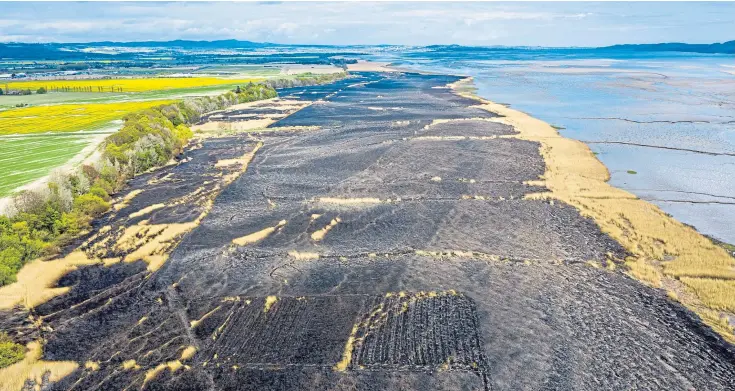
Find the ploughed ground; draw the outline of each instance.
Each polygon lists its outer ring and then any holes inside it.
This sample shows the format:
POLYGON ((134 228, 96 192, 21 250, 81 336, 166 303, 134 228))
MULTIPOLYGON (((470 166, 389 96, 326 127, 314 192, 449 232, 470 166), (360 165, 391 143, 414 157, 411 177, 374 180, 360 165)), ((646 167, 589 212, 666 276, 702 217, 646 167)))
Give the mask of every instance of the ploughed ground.
POLYGON ((735 389, 735 350, 696 316, 660 291, 636 282, 614 266, 628 253, 579 210, 561 201, 532 195, 548 191, 539 179, 546 167, 537 142, 520 139, 517 131, 471 99, 457 95, 446 86, 458 77, 401 73, 360 73, 356 77, 329 85, 280 90, 280 99, 218 113, 217 121, 227 123, 274 113, 291 114, 266 127, 205 138, 176 164, 135 179, 115 211, 97 223, 95 230, 64 257, 57 276, 35 294, 19 288, 8 301, 17 305, 2 314, 3 326, 29 341, 45 339, 42 358, 25 364, 34 368, 25 386, 42 384, 50 389, 93 390, 406 390, 628 389, 719 390, 735 389))

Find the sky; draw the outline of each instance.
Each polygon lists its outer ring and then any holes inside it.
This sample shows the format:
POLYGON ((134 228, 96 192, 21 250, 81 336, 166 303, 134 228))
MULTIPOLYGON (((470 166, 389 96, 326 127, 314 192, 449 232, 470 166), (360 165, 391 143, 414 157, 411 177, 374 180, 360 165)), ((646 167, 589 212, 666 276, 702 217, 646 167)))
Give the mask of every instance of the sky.
POLYGON ((221 2, 163 2, 153 3, 131 2, 49 2, 1 2, 0 7, 0 42, 73 42, 170 40, 179 39, 204 40, 232 39, 291 44, 387 44, 410 45, 451 44, 484 46, 497 45, 520 46, 602 46, 624 43, 646 43, 669 42, 708 43, 735 40, 735 2, 704 3, 674 2, 630 3, 608 2, 535 3, 527 2, 504 3, 418 2, 393 3, 385 2, 257 2, 243 3, 221 2))

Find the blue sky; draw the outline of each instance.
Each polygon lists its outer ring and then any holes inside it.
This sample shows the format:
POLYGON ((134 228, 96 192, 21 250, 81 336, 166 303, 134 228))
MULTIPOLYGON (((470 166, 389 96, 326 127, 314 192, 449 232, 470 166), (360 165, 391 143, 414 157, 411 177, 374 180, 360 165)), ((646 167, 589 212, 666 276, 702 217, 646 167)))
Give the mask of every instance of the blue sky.
POLYGON ((62 3, 25 2, 21 3, 0 3, 0 41, 47 42, 132 41, 186 39, 204 40, 235 39, 300 44, 392 44, 415 45, 443 44, 487 45, 570 46, 601 46, 622 43, 682 42, 709 43, 735 39, 735 2, 723 3, 612 3, 575 2, 571 3, 459 3, 316 2, 200 3, 189 2, 147 3, 138 2, 62 3))

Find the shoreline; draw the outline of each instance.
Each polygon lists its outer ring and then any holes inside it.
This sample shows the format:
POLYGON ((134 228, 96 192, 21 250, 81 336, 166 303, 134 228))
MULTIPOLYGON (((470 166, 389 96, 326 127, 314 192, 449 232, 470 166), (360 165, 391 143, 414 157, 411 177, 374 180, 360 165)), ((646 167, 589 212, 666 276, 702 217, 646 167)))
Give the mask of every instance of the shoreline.
POLYGON ((628 267, 626 274, 654 288, 664 289, 671 299, 678 301, 701 317, 703 321, 730 342, 735 343, 731 321, 735 319, 735 260, 725 249, 691 227, 669 216, 658 207, 608 183, 610 176, 608 169, 592 152, 587 144, 580 141, 564 137, 551 125, 528 114, 477 96, 472 89, 473 77, 466 77, 448 86, 458 95, 477 100, 480 108, 502 116, 497 121, 514 127, 520 134, 520 138, 541 144, 540 152, 546 164, 542 182, 550 191, 527 195, 528 199, 557 199, 575 207, 583 216, 591 218, 601 229, 624 247, 632 255, 621 261, 628 267))

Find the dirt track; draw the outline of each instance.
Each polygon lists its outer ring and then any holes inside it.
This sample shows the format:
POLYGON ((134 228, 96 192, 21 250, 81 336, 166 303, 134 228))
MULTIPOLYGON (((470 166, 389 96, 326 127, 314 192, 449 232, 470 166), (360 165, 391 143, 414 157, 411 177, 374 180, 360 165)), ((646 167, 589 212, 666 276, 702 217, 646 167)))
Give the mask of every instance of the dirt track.
MULTIPOLYGON (((514 129, 489 120, 493 115, 443 87, 456 77, 369 73, 330 85, 281 90, 282 99, 321 100, 270 126, 309 130, 239 135, 205 141, 199 149, 187 153, 185 163, 136 179, 132 188, 145 190, 98 227, 112 226, 85 245, 98 253, 107 237, 145 219, 147 225, 199 222, 180 242, 164 265, 150 275, 144 262, 85 267, 59 282, 72 290, 35 309, 46 319, 45 359, 98 363, 99 369, 81 368, 54 386, 58 389, 285 390, 307 389, 382 390, 387 389, 598 390, 602 389, 735 390, 735 351, 693 315, 658 291, 645 287, 617 270, 593 267, 588 260, 602 266, 625 256, 623 249, 568 204, 523 199, 523 195, 544 190, 536 181, 545 169, 536 144, 513 138, 514 129), (244 173, 227 182, 216 179, 230 174, 212 169, 218 160, 235 158, 259 147, 244 173), (144 217, 135 216, 135 211, 164 203, 144 217), (211 206, 203 200, 218 193, 211 206)), ((136 249, 125 247, 98 257, 123 257, 136 249)))

